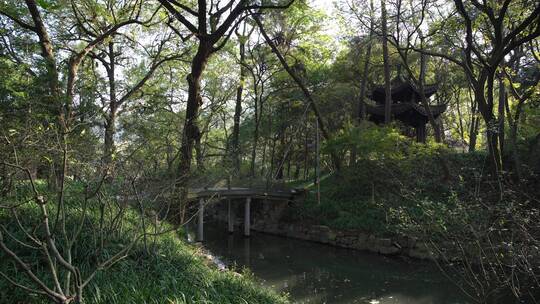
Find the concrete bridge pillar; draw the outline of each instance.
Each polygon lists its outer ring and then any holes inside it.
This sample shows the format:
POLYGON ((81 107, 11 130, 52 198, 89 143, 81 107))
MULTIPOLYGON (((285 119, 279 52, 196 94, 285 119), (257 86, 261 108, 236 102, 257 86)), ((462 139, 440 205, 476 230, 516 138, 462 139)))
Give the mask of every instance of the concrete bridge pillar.
POLYGON ((198 226, 197 241, 199 242, 203 242, 204 238, 204 206, 205 202, 204 198, 200 198, 199 202, 198 211, 198 226))
POLYGON ((232 206, 232 202, 231 199, 229 199, 227 200, 228 204, 228 231, 231 235, 234 231, 234 214, 232 206))
POLYGON ((246 199, 244 211, 244 236, 249 237, 250 235, 250 231, 251 227, 250 222, 250 213, 251 197, 247 197, 246 199))

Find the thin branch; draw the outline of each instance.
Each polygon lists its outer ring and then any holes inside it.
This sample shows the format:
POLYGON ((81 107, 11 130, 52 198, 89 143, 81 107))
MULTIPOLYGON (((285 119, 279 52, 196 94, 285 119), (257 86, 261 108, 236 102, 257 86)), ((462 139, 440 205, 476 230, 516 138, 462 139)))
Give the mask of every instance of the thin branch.
POLYGON ((169 0, 158 0, 172 15, 190 31, 195 34, 198 33, 198 28, 194 25, 186 18, 175 8, 172 5, 169 0))
POLYGON ((21 27, 28 30, 35 32, 37 31, 37 27, 35 26, 33 26, 25 22, 6 12, 7 11, 0 10, 0 15, 2 15, 13 21, 21 27))

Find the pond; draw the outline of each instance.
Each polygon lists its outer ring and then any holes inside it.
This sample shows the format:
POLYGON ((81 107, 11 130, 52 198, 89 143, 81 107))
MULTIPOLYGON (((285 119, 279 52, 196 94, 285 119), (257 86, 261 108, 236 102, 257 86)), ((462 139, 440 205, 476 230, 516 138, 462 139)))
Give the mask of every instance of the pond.
POLYGON ((355 303, 364 304, 469 304, 465 296, 431 263, 396 257, 390 257, 364 252, 349 250, 311 242, 275 236, 254 232, 251 238, 245 238, 238 232, 230 236, 221 224, 205 224, 205 238, 204 247, 212 254, 224 263, 238 269, 246 267, 260 280, 263 285, 279 292, 288 292, 294 303, 337 304, 355 303))

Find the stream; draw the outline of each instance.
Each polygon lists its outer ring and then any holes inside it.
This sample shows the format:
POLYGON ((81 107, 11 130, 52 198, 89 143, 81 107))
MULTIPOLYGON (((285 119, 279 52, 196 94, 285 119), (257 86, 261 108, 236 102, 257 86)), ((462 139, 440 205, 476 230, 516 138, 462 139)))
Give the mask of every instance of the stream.
POLYGON ((260 280, 261 284, 277 291, 289 293, 294 303, 337 304, 355 303, 366 304, 469 304, 465 296, 432 263, 396 257, 388 257, 370 253, 338 248, 322 244, 253 232, 251 238, 244 238, 239 231, 230 236, 221 224, 209 223, 205 228, 205 238, 204 247, 221 262, 239 270, 246 267, 260 280))

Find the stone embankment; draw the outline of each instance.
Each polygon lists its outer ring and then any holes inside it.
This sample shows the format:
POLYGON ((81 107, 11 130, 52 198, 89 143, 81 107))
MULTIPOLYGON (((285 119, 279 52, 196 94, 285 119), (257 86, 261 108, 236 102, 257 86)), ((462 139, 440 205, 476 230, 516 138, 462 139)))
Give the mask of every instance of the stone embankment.
MULTIPOLYGON (((368 251, 385 255, 396 255, 407 256, 412 258, 429 260, 437 259, 438 255, 425 243, 415 238, 402 235, 391 237, 382 237, 362 231, 354 230, 339 230, 320 225, 309 225, 301 223, 290 223, 283 220, 283 215, 287 207, 287 203, 273 203, 267 204, 260 202, 252 204, 252 230, 259 232, 321 243, 344 248, 368 251)), ((222 222, 227 222, 227 204, 217 204, 213 208, 209 208, 208 215, 209 217, 222 222)), ((234 226, 238 227, 242 226, 243 203, 233 204, 232 211, 234 215, 234 226)))
POLYGON ((436 259, 437 255, 427 244, 412 237, 403 236, 397 236, 392 238, 380 237, 360 231, 352 230, 336 230, 326 226, 318 225, 307 225, 284 223, 265 223, 260 221, 251 228, 254 230, 260 232, 293 238, 317 242, 343 248, 358 250, 368 251, 385 255, 401 255, 419 259, 436 259))

